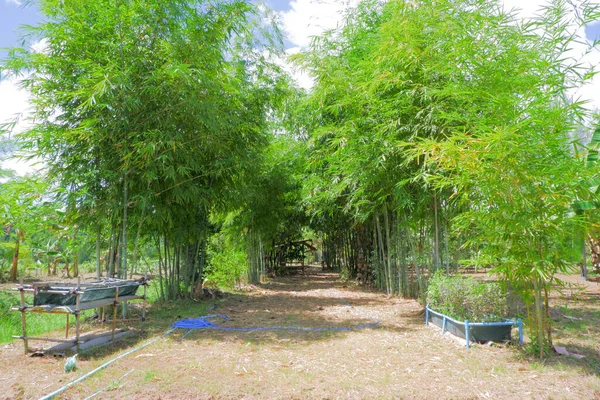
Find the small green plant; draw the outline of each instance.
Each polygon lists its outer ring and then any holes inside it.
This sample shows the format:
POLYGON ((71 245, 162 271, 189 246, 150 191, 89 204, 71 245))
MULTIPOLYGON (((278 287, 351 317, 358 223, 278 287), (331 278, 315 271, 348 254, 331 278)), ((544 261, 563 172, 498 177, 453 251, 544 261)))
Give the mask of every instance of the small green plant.
POLYGON ((150 370, 148 371, 146 371, 144 377, 144 381, 147 382, 151 381, 156 377, 156 373, 154 371, 150 370))
POLYGON ((485 322, 502 320, 508 314, 507 292, 499 283, 482 283, 470 277, 446 276, 443 271, 437 271, 431 278, 427 292, 428 305, 434 310, 445 314, 458 320, 468 320, 474 322, 485 322))

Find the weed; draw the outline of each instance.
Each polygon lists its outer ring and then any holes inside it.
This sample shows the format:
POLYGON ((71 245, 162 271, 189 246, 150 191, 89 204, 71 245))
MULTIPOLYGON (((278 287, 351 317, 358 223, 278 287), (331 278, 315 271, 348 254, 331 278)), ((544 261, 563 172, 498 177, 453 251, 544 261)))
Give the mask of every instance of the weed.
POLYGON ((156 377, 156 373, 154 371, 150 370, 148 371, 146 371, 143 378, 145 382, 147 382, 151 381, 156 377))

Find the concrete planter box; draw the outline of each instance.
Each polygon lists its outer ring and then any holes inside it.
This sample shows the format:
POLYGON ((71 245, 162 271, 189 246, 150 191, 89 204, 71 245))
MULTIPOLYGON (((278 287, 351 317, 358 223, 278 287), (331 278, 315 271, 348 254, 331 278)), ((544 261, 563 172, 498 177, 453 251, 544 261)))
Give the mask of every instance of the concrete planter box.
POLYGON ((427 326, 431 322, 442 329, 442 334, 448 331, 454 335, 466 340, 466 347, 469 348, 470 342, 474 342, 481 343, 491 341, 510 341, 512 328, 515 324, 519 330, 519 343, 523 344, 522 322, 520 319, 514 320, 507 320, 495 322, 475 323, 467 321, 458 321, 450 317, 430 309, 427 305, 426 310, 426 322, 427 326))

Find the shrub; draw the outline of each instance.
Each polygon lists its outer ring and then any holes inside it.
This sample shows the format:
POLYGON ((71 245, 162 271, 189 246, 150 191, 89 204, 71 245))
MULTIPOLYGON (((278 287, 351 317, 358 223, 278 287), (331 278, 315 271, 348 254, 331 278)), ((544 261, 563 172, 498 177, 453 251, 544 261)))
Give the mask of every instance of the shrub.
POLYGON ((473 322, 484 322, 497 321, 506 317, 508 311, 507 292, 499 283, 486 283, 480 282, 470 277, 446 276, 442 271, 438 271, 431 278, 427 292, 427 298, 429 307, 436 311, 447 315, 459 321, 466 320, 473 322))
POLYGON ((227 252, 221 252, 212 254, 212 257, 206 271, 205 278, 216 285, 221 288, 233 288, 239 284, 243 277, 247 275, 248 268, 247 263, 246 253, 242 251, 233 249, 227 252))
POLYGON ((230 237, 220 233, 211 237, 207 251, 208 255, 208 264, 203 277, 220 288, 234 288, 240 284, 243 278, 247 276, 248 268, 247 255, 242 242, 233 242, 230 237))
POLYGON ((14 244, 4 242, 0 242, 0 282, 4 282, 8 277, 8 272, 10 268, 12 259, 14 252, 14 244))

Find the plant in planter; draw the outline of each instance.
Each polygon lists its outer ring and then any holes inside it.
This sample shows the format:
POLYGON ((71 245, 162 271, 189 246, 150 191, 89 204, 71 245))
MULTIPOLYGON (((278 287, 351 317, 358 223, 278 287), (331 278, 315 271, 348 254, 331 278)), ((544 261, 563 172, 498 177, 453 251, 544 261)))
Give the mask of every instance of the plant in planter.
POLYGON ((510 320, 506 319, 508 312, 507 292, 499 283, 486 283, 480 282, 470 277, 446 276, 442 271, 438 271, 430 280, 427 295, 428 304, 426 312, 426 323, 430 321, 442 328, 442 334, 447 330, 459 337, 465 338, 469 348, 469 342, 504 341, 511 339, 511 330, 513 325, 518 325, 520 342, 522 343, 522 324, 520 320, 510 320))

